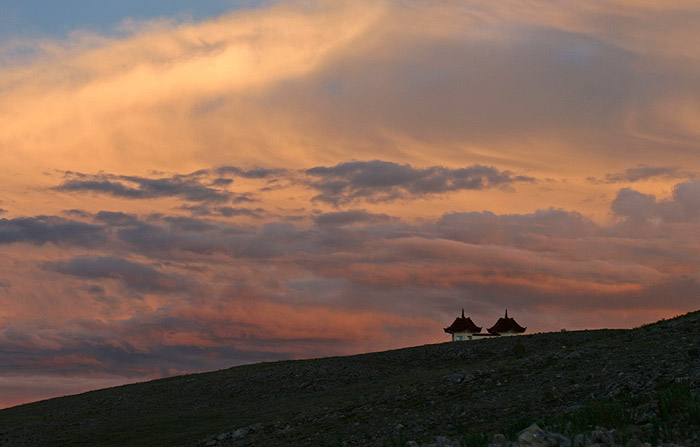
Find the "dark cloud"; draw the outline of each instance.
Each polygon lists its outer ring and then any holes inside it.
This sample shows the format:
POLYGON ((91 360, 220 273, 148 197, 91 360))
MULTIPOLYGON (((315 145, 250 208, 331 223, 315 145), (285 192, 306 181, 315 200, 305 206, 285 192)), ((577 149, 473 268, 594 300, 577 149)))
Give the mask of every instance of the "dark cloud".
POLYGON ((95 221, 103 222, 111 226, 125 226, 137 224, 138 220, 137 216, 121 212, 99 211, 94 217, 95 221))
POLYGON ((320 166, 301 172, 302 178, 299 183, 298 173, 292 173, 286 170, 258 168, 245 170, 234 165, 196 171, 189 174, 155 178, 106 174, 91 175, 75 172, 65 172, 68 179, 53 189, 60 191, 100 193, 130 199, 147 199, 173 197, 200 204, 183 206, 196 215, 219 215, 227 217, 237 215, 260 216, 260 211, 237 207, 212 206, 224 202, 236 204, 259 202, 251 193, 234 193, 225 189, 234 181, 221 175, 231 174, 252 179, 265 179, 270 186, 263 187, 259 192, 281 189, 288 186, 278 181, 284 178, 310 187, 320 192, 313 199, 336 205, 362 200, 377 202, 428 196, 463 190, 479 190, 498 187, 506 188, 517 182, 535 182, 534 178, 487 166, 477 165, 454 169, 437 166, 420 168, 379 160, 346 162, 330 167, 320 166))
POLYGON ((200 202, 226 202, 236 197, 231 193, 225 190, 213 188, 205 185, 198 179, 185 176, 178 176, 155 178, 106 174, 89 175, 69 172, 65 174, 70 178, 53 189, 65 192, 84 192, 101 193, 123 198, 136 199, 148 199, 168 197, 178 197, 187 201, 200 202))
POLYGON ((538 210, 533 213, 497 215, 489 212, 450 213, 444 215, 434 223, 427 224, 426 231, 437 234, 444 238, 464 242, 480 244, 491 244, 521 246, 532 244, 541 245, 546 243, 548 239, 578 237, 589 237, 601 234, 601 229, 592 221, 579 213, 560 209, 551 208, 546 210, 538 210))
POLYGON ((0 219, 0 244, 5 244, 17 242, 27 242, 39 245, 47 243, 76 245, 83 246, 92 246, 105 240, 104 227, 66 219, 54 216, 40 216, 35 217, 8 219, 0 219))
POLYGON ((341 226, 359 224, 369 224, 384 223, 395 219, 385 214, 377 214, 369 213, 364 210, 349 210, 347 211, 325 213, 314 217, 314 222, 319 226, 341 226))
POLYGON ((700 180, 695 180, 691 181, 685 182, 676 185, 673 190, 672 199, 674 209, 671 211, 675 211, 677 220, 692 220, 700 217, 700 180))
POLYGON ((252 203, 259 202, 259 200, 254 198, 249 194, 238 194, 236 195, 232 195, 230 199, 231 204, 232 203, 252 203))
POLYGON ((212 186, 227 186, 233 183, 233 179, 227 178, 219 177, 212 180, 211 183, 212 186))
POLYGON ((132 251, 152 258, 166 261, 183 257, 200 256, 204 257, 217 253, 239 258, 254 257, 270 257, 285 249, 284 245, 275 246, 275 242, 271 240, 266 241, 259 238, 256 231, 249 228, 243 228, 230 224, 218 223, 195 218, 174 217, 155 220, 148 222, 141 222, 137 225, 120 229, 116 233, 117 239, 121 245, 125 244, 132 251))
POLYGON ((618 216, 633 220, 644 220, 658 215, 658 205, 655 196, 641 193, 630 188, 623 188, 618 193, 611 205, 611 209, 614 214, 618 216))
POLYGON ((184 206, 180 208, 191 212, 193 216, 220 216, 227 217, 244 216, 256 218, 262 218, 265 211, 261 208, 252 209, 248 208, 232 207, 228 206, 214 207, 203 205, 196 205, 192 206, 184 206))
POLYGON ((666 222, 694 222, 700 218, 700 180, 689 180, 675 185, 670 198, 657 201, 655 196, 641 193, 630 188, 621 189, 614 200, 611 208, 614 214, 631 222, 643 223, 666 222))
POLYGON ((200 256, 220 254, 241 260, 271 260, 301 255, 302 257, 319 253, 331 253, 339 247, 355 243, 357 248, 366 242, 362 239, 372 236, 348 233, 342 234, 298 227, 289 223, 269 222, 257 227, 235 225, 228 222, 217 222, 197 218, 167 217, 147 222, 141 222, 137 225, 121 229, 116 232, 120 245, 126 244, 129 249, 140 254, 162 260, 177 259, 188 254, 200 256))
POLYGON ((217 244, 217 238, 205 231, 191 232, 180 230, 166 223, 160 225, 142 222, 137 226, 121 229, 116 233, 120 242, 129 244, 134 252, 149 253, 151 257, 159 257, 163 252, 172 253, 181 250, 200 254, 212 253, 215 247, 220 246, 221 241, 217 244))
POLYGON ((226 206, 224 207, 218 207, 214 209, 219 215, 226 217, 241 216, 245 216, 257 218, 261 218, 264 211, 262 208, 258 208, 254 209, 231 207, 226 206))
POLYGON ((610 184, 615 183, 630 183, 647 180, 654 178, 676 179, 689 178, 697 176, 690 172, 683 170, 677 166, 653 166, 641 164, 634 168, 630 168, 621 173, 612 173, 606 174, 603 180, 592 177, 587 178, 588 182, 597 184, 604 183, 610 184))
POLYGON ((86 290, 91 294, 94 295, 101 295, 105 294, 106 291, 104 287, 96 284, 93 284, 88 286, 86 290))
POLYGON ((510 185, 517 182, 535 182, 533 178, 514 174, 509 171, 500 171, 493 167, 478 165, 455 169, 436 166, 421 169, 380 160, 341 163, 331 167, 316 167, 306 170, 305 174, 315 180, 308 180, 308 185, 321 192, 313 199, 337 205, 361 199, 374 202, 395 200, 400 198, 419 197, 462 190, 479 190, 510 185))
POLYGON ((92 218, 92 214, 83 210, 77 209, 67 209, 69 210, 64 210, 63 209, 62 214, 74 217, 87 219, 92 218))
POLYGON ((286 174, 286 170, 282 169, 274 169, 260 168, 244 169, 234 166, 222 166, 211 170, 219 175, 233 174, 242 177, 252 179, 267 179, 274 176, 280 176, 286 174))
POLYGON ((218 228, 215 223, 200 219, 180 216, 167 216, 158 218, 158 217, 150 219, 155 222, 163 222, 168 224, 172 228, 179 231, 199 232, 203 233, 214 230, 218 228))
POLYGON ((80 256, 69 260, 44 263, 44 268, 60 273, 87 279, 114 279, 121 282, 130 289, 138 292, 151 293, 171 293, 186 291, 187 281, 178 275, 164 273, 150 265, 131 261, 121 258, 109 256, 80 256))

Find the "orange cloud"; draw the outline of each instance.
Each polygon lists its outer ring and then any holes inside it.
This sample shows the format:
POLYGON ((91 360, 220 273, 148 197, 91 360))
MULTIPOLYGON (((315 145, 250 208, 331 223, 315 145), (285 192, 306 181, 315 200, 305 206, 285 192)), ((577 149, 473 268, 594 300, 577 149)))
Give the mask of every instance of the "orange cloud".
MULTIPOLYGON (((611 162, 619 165, 633 155, 635 164, 662 165, 669 153, 692 169, 699 164, 691 144, 697 134, 697 114, 691 106, 698 93, 695 54, 684 42, 692 42, 696 27, 686 20, 697 6, 687 2, 661 8, 647 2, 602 2, 588 5, 549 4, 545 11, 514 2, 484 4, 477 8, 455 3, 400 5, 390 2, 346 2, 279 5, 254 11, 236 12, 203 23, 177 24, 165 21, 134 29, 127 37, 109 38, 83 33, 66 42, 28 42, 42 49, 36 57, 0 70, 0 138, 3 186, 14 205, 10 211, 28 215, 31 208, 22 197, 30 190, 35 202, 56 201, 34 188, 54 186, 43 173, 54 168, 94 173, 108 166, 111 172, 142 175, 151 169, 183 172, 226 163, 302 168, 340 163, 352 158, 380 158, 422 167, 436 165, 456 167, 478 163, 531 175, 567 179, 551 188, 530 188, 526 202, 489 191, 476 198, 461 193, 460 202, 474 207, 503 203, 499 213, 518 205, 522 212, 550 206, 586 205, 586 212, 604 220, 605 202, 594 197, 615 192, 612 186, 579 185, 581 179, 605 175, 611 162)), ((265 197, 281 206, 294 206, 277 194, 265 197)), ((450 211, 448 203, 434 202, 435 213, 450 211)), ((404 213, 416 215, 415 210, 394 205, 404 213)), ((652 186, 657 189, 671 186, 669 181, 652 186)))

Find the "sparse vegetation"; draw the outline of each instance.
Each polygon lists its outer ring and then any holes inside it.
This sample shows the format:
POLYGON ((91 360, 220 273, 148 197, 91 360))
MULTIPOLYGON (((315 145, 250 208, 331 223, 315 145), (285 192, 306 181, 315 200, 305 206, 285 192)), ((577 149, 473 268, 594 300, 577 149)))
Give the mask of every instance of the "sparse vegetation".
POLYGON ((486 445, 489 440, 489 436, 484 433, 473 433, 464 435, 460 443, 460 447, 482 447, 486 445))

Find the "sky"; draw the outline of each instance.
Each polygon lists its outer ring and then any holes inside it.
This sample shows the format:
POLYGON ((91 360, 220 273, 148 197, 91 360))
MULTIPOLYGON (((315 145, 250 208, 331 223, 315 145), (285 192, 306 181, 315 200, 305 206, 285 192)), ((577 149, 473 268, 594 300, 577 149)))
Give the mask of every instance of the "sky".
POLYGON ((530 333, 565 329, 630 328, 698 309, 700 298, 700 6, 696 1, 600 0, 587 2, 547 1, 242 1, 67 1, 5 2, 1 5, 0 34, 0 408, 97 388, 255 362, 349 354, 448 341, 444 329, 464 310, 478 326, 491 327, 506 309, 530 333))

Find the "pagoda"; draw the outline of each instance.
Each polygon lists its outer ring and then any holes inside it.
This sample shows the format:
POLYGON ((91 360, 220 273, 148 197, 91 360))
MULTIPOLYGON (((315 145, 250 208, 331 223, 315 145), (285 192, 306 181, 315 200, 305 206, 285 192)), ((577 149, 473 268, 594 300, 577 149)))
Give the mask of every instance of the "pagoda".
POLYGON ((481 332, 481 327, 476 326, 469 316, 465 318, 464 310, 463 308, 461 317, 457 317, 451 325, 443 330, 452 335, 452 341, 471 340, 474 334, 481 332))
POLYGON ((491 334, 501 336, 508 336, 517 335, 521 334, 525 332, 526 328, 521 326, 512 318, 508 318, 507 308, 505 311, 505 317, 499 318, 495 325, 486 330, 491 334))
POLYGON ((465 317, 463 308, 461 317, 457 317, 451 325, 443 330, 452 336, 452 341, 480 340, 481 339, 506 336, 520 335, 526 331, 526 327, 522 327, 512 318, 508 317, 507 308, 504 317, 498 319, 496 323, 485 332, 481 332, 481 327, 477 326, 469 317, 465 317))

